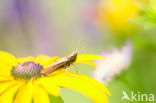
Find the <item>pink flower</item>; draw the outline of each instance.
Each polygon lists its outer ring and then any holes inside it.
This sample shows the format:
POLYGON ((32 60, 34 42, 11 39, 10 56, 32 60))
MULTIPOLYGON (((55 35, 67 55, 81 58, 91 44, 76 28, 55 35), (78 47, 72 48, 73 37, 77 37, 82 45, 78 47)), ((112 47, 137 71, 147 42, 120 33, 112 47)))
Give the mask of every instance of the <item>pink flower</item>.
POLYGON ((112 80, 115 75, 119 75, 123 70, 127 69, 130 64, 131 58, 132 50, 130 42, 127 42, 125 46, 120 50, 119 50, 115 48, 113 49, 112 53, 109 53, 105 51, 100 55, 103 57, 107 59, 104 61, 102 61, 96 62, 97 66, 97 71, 96 69, 93 73, 93 78, 96 80, 105 84, 110 81, 112 80))

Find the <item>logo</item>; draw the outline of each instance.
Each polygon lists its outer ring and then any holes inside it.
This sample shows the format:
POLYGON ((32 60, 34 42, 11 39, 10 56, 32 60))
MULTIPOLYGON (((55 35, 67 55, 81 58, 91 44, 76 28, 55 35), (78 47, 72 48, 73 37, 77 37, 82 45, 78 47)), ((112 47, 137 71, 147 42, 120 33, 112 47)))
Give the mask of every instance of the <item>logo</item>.
POLYGON ((136 102, 134 101, 141 102, 146 102, 144 101, 148 102, 152 102, 155 101, 154 98, 154 94, 148 94, 139 92, 135 93, 132 91, 131 92, 129 96, 125 91, 123 91, 123 95, 121 99, 121 101, 125 100, 129 101, 133 101, 136 102))

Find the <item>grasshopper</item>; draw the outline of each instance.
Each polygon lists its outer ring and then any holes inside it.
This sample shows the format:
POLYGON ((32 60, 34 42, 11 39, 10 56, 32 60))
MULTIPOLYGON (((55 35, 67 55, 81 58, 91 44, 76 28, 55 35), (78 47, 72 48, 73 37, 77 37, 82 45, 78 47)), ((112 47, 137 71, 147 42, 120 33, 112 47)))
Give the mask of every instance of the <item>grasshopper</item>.
POLYGON ((77 51, 74 52, 69 55, 70 56, 65 57, 58 61, 46 68, 41 70, 40 73, 41 74, 45 75, 48 74, 49 74, 62 68, 65 69, 75 62, 77 58, 77 51))

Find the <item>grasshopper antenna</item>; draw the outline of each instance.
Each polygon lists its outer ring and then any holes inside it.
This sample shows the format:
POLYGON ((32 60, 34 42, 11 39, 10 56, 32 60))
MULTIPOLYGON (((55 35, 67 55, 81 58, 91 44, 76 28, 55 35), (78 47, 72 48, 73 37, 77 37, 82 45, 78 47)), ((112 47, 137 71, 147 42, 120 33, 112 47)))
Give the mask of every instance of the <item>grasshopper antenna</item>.
POLYGON ((77 45, 76 52, 78 52, 80 45, 80 40, 79 40, 77 45))
POLYGON ((75 52, 80 52, 86 48, 88 47, 86 46, 82 46, 84 47, 80 48, 80 41, 79 39, 77 47, 75 52))

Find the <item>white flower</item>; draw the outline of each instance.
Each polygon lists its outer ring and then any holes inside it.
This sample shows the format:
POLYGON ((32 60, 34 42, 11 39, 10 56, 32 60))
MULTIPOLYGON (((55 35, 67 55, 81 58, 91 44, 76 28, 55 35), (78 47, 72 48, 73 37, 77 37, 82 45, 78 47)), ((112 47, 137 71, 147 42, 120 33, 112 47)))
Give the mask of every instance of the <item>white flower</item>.
POLYGON ((110 81, 112 80, 115 75, 119 75, 124 69, 128 68, 129 64, 130 64, 131 58, 132 50, 130 42, 126 42, 126 45, 120 50, 119 50, 115 48, 113 49, 112 53, 109 53, 105 51, 100 55, 103 57, 107 59, 104 61, 102 61, 96 62, 97 68, 93 73, 93 78, 98 81, 105 84, 110 81))

